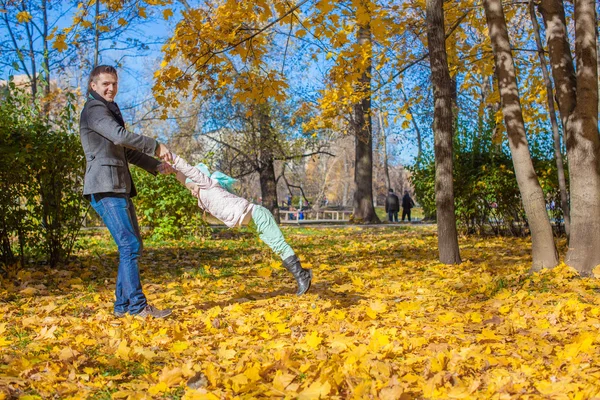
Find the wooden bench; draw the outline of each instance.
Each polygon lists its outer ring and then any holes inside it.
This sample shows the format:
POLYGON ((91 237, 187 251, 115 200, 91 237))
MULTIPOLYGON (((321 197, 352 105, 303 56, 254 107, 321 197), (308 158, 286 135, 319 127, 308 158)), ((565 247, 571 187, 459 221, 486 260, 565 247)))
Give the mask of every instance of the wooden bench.
POLYGON ((280 218, 280 223, 285 224, 319 223, 322 222, 347 222, 352 212, 351 210, 315 210, 293 211, 279 210, 280 218), (298 213, 303 213, 304 219, 298 219, 298 213))

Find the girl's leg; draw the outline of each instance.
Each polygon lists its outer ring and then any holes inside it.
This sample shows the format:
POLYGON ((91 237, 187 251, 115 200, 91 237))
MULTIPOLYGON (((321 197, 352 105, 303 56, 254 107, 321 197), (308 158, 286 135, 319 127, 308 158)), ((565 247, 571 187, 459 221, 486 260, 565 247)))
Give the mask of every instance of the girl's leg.
POLYGON ((302 268, 300 261, 292 249, 285 240, 281 231, 277 225, 274 218, 269 210, 261 206, 255 206, 252 214, 252 218, 260 238, 265 243, 278 255, 282 258, 284 267, 294 276, 298 285, 297 295, 302 295, 311 287, 312 274, 311 270, 302 268))
POLYGON ((262 206, 256 205, 253 210, 252 215, 252 219, 255 225, 260 238, 267 245, 283 260, 295 254, 293 250, 286 241, 273 216, 270 211, 262 206))

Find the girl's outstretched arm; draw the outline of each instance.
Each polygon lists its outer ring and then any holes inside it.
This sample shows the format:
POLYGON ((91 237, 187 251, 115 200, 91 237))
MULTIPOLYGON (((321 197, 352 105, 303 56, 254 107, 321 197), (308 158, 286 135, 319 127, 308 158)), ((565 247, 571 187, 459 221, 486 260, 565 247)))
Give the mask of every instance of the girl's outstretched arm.
POLYGON ((185 160, 173 153, 172 152, 173 162, 173 167, 178 171, 177 178, 180 182, 180 174, 184 176, 183 182, 185 185, 185 178, 188 178, 198 185, 200 189, 209 189, 218 185, 217 181, 204 174, 198 169, 193 166, 189 165, 185 160))

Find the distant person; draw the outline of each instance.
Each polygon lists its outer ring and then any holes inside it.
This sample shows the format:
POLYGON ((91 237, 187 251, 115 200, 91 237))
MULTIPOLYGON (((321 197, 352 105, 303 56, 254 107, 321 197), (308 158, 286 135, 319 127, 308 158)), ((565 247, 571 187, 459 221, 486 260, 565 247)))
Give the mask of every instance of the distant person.
POLYGON ((88 97, 80 116, 80 137, 86 160, 83 194, 106 225, 118 247, 119 259, 115 293, 114 316, 119 317, 129 314, 139 317, 163 318, 171 314, 171 309, 159 310, 148 303, 142 289, 139 272, 138 259, 142 251, 142 239, 132 199, 137 193, 128 167, 131 163, 155 175, 158 172, 165 173, 168 165, 157 160, 151 156, 163 157, 169 151, 165 145, 158 143, 155 139, 126 131, 124 120, 118 106, 114 101, 118 91, 118 79, 116 70, 113 66, 102 65, 94 68, 89 76, 88 89, 88 97))
POLYGON ((269 210, 262 206, 251 203, 247 200, 231 192, 231 186, 235 180, 218 171, 211 174, 203 163, 194 167, 188 164, 185 160, 173 153, 169 153, 162 158, 171 163, 173 168, 177 173, 177 180, 191 191, 192 195, 198 199, 198 206, 230 227, 246 225, 252 221, 261 240, 266 244, 282 259, 283 265, 294 277, 298 286, 297 295, 301 295, 308 291, 311 285, 312 276, 312 270, 303 268, 299 259, 293 250, 286 241, 273 216, 269 210))
POLYGON ((385 210, 388 215, 388 222, 398 222, 398 214, 400 206, 400 202, 398 196, 394 192, 394 190, 390 188, 386 199, 385 206, 385 210))
POLYGON ((405 215, 410 223, 411 220, 411 210, 414 206, 415 204, 411 197, 410 196, 408 190, 405 190, 404 195, 402 199, 402 221, 405 221, 405 215))

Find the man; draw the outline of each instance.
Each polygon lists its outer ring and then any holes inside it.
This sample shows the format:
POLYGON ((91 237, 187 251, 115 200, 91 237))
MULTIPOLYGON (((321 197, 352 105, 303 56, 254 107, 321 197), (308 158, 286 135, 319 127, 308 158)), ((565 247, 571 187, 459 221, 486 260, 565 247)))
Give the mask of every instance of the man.
POLYGON ((390 187, 386 201, 385 206, 385 210, 388 214, 388 218, 389 222, 398 222, 399 200, 398 196, 394 192, 390 187))
POLYGON ((151 156, 165 156, 169 151, 166 146, 151 138, 126 131, 123 118, 118 106, 114 101, 118 91, 118 78, 116 69, 111 66, 102 65, 93 69, 90 75, 88 85, 88 99, 81 114, 80 123, 80 137, 86 160, 86 169, 84 181, 84 195, 105 223, 118 247, 120 259, 116 283, 114 313, 115 317, 122 317, 127 313, 141 317, 163 318, 171 314, 171 309, 160 310, 148 304, 142 289, 139 275, 138 260, 142 250, 142 240, 134 207, 131 199, 136 193, 129 168, 129 162, 153 174, 171 172, 166 163, 162 163, 151 156))
POLYGON ((404 223, 405 215, 410 223, 411 220, 411 210, 414 206, 415 204, 411 197, 410 196, 408 190, 405 190, 404 195, 402 199, 402 220, 404 223))

